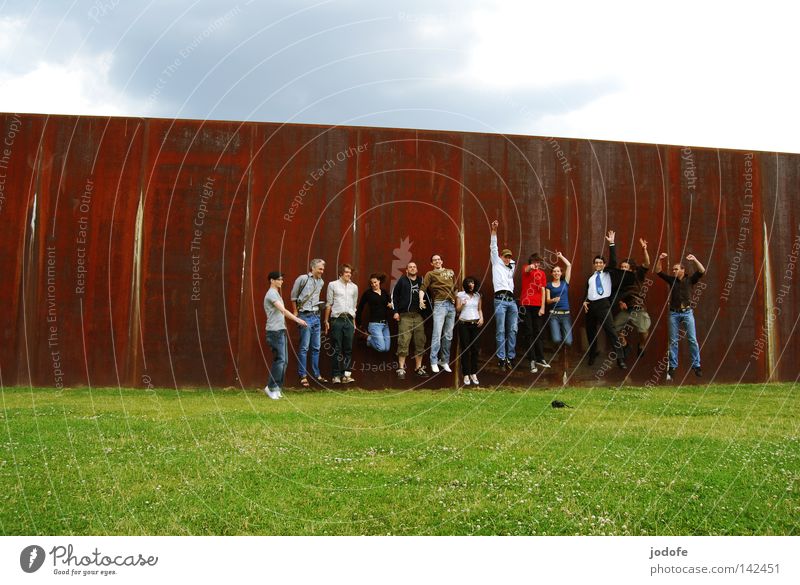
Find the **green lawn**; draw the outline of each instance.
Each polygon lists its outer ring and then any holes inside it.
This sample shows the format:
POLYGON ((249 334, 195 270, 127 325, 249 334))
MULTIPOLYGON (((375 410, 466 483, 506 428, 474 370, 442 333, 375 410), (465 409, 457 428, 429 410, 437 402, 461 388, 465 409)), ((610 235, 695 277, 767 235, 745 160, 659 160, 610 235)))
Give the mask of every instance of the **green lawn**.
POLYGON ((2 388, 0 463, 0 533, 5 534, 525 534, 800 534, 800 392, 791 384, 737 386, 532 390, 287 392, 284 401, 272 401, 257 392, 91 389, 66 390, 2 388), (551 409, 554 397, 569 403, 573 409, 551 409))

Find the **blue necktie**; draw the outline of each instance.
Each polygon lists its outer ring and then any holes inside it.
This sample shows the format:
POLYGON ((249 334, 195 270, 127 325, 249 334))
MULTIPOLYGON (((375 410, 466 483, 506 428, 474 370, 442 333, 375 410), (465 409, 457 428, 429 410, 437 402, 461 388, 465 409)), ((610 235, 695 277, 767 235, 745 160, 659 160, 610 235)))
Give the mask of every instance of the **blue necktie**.
POLYGON ((596 288, 597 294, 602 296, 604 293, 604 289, 602 283, 601 276, 601 272, 597 272, 596 277, 596 288))

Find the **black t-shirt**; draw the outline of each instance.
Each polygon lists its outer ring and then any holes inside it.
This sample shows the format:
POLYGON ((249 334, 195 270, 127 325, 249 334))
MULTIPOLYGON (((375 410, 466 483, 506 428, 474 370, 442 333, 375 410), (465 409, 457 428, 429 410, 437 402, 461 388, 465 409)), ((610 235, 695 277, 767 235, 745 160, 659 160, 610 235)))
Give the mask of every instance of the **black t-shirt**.
POLYGON ((411 295, 411 302, 409 312, 420 312, 419 303, 419 293, 421 282, 421 278, 417 277, 417 278, 413 280, 409 278, 409 281, 411 285, 410 293, 411 295))
POLYGON ((699 280, 703 276, 703 272, 696 271, 689 277, 684 276, 684 278, 680 280, 676 277, 668 275, 662 272, 658 272, 658 276, 667 282, 670 286, 669 309, 675 311, 690 308, 691 302, 691 292, 692 288, 699 280))
POLYGON ((364 292, 359 303, 357 310, 357 323, 363 323, 363 309, 365 305, 369 307, 369 318, 368 322, 373 322, 388 321, 391 317, 390 309, 387 306, 391 301, 389 294, 382 289, 377 293, 371 289, 364 292))

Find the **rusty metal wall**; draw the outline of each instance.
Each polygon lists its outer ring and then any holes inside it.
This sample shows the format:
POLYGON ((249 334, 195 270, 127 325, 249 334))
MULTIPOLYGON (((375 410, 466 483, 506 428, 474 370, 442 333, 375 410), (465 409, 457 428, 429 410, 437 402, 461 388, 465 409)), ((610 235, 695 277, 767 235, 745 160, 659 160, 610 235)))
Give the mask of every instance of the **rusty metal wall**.
MULTIPOLYGON (((0 261, 4 278, 0 303, 0 385, 94 386, 263 387, 271 358, 264 339, 263 298, 270 269, 287 272, 283 295, 288 306, 290 285, 315 256, 327 260, 326 281, 335 278, 337 265, 351 263, 361 292, 371 272, 385 272, 393 283, 408 260, 414 259, 424 274, 435 251, 460 275, 475 275, 483 284, 486 325, 481 340, 482 382, 522 385, 601 384, 664 383, 667 331, 666 284, 651 274, 647 282, 647 305, 653 321, 651 341, 642 359, 630 359, 627 373, 602 358, 591 368, 581 360, 587 337, 580 302, 593 255, 606 252, 604 232, 616 229, 619 258, 641 259, 640 236, 648 240, 652 262, 664 250, 670 264, 693 252, 709 270, 696 289, 696 318, 705 377, 691 375, 687 348, 681 343, 679 383, 797 380, 800 369, 797 274, 800 255, 800 155, 581 140, 395 129, 149 119, 0 114, 0 261), (573 261, 571 301, 576 344, 538 378, 521 369, 508 375, 494 367, 494 327, 488 254, 489 222, 500 219, 500 243, 522 260, 535 251, 552 261, 558 249, 573 261)), ((378 354, 356 341, 354 374, 360 387, 415 387, 421 380, 396 381, 394 352, 378 354)), ((296 385, 297 330, 290 324, 289 385, 296 385)), ((457 374, 421 381, 424 387, 454 386, 457 374)), ((322 372, 330 372, 330 345, 323 339, 322 372)))

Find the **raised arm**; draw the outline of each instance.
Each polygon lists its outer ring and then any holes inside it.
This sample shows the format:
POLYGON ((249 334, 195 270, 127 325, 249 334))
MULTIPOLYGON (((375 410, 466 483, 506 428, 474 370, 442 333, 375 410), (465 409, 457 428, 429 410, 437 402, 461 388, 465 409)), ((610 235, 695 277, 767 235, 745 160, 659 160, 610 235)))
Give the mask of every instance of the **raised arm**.
POLYGON ((693 254, 690 254, 685 258, 689 261, 693 262, 696 266, 696 270, 702 274, 706 273, 705 272, 705 268, 700 262, 693 254))
POLYGON ((644 259, 642 266, 649 269, 651 262, 648 251, 647 245, 647 241, 642 238, 641 237, 639 241, 642 248, 643 255, 644 259))
POLYGON ((617 262, 615 240, 615 231, 609 230, 607 234, 606 239, 608 243, 609 249, 609 258, 608 269, 615 269, 617 266, 617 262))
POLYGON ((572 265, 570 261, 565 258, 560 251, 556 251, 557 257, 559 259, 564 263, 565 267, 564 281, 568 283, 570 282, 571 276, 572 265))
POLYGON ((663 271, 663 262, 667 257, 667 253, 665 252, 661 252, 663 253, 660 253, 657 259, 655 267, 655 272, 658 273, 662 273, 663 271))
POLYGON ((497 261, 501 261, 499 254, 499 250, 497 240, 497 229, 499 225, 499 220, 495 220, 491 223, 490 248, 490 259, 493 264, 497 261))

